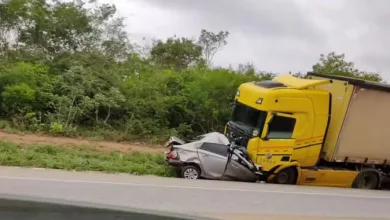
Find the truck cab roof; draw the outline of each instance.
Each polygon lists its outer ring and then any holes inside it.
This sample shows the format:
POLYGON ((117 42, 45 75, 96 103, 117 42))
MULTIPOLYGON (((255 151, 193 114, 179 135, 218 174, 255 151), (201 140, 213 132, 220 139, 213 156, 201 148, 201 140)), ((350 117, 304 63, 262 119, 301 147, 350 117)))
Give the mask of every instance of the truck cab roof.
POLYGON ((256 82, 250 82, 244 83, 239 86, 237 94, 235 99, 242 103, 243 103, 257 109, 270 110, 276 110, 278 101, 279 98, 308 98, 308 93, 312 94, 323 95, 324 97, 328 97, 329 92, 316 89, 310 89, 318 85, 328 84, 331 83, 331 80, 322 80, 302 79, 294 77, 289 74, 285 74, 274 78, 273 80, 256 82))

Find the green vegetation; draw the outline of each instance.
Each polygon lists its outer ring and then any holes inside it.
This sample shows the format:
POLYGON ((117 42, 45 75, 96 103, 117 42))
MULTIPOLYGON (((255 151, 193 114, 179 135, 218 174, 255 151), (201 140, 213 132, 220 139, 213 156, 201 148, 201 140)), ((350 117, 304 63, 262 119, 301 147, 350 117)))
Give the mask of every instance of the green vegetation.
POLYGON ((44 146, 21 146, 13 143, 5 142, 0 142, 0 165, 7 166, 36 167, 57 169, 74 170, 83 171, 81 170, 100 171, 114 173, 127 173, 137 175, 153 175, 171 177, 176 173, 170 168, 165 165, 165 162, 162 154, 152 154, 137 152, 133 152, 127 153, 102 151, 89 147, 66 147, 44 146))
MULTIPOLYGON (((92 1, 80 0, 70 2, 42 0, 0 0, 0 117, 9 122, 1 123, 1 127, 70 136, 90 135, 106 139, 125 140, 143 139, 157 142, 164 139, 169 135, 189 136, 214 130, 221 131, 229 118, 232 100, 239 84, 254 80, 263 80, 272 78, 275 74, 263 72, 248 64, 240 65, 238 69, 226 68, 210 68, 214 55, 228 43, 229 32, 222 31, 216 34, 202 29, 198 41, 185 38, 171 38, 157 41, 150 45, 143 47, 130 43, 131 37, 126 33, 123 18, 117 18, 115 6, 106 4, 98 5, 92 1)), ((47 147, 29 148, 25 153, 12 144, 2 144, 2 151, 9 147, 16 156, 2 156, 8 165, 25 163, 31 165, 69 168, 87 166, 92 169, 106 170, 102 158, 92 158, 87 165, 83 157, 77 157, 68 151, 47 147), (44 157, 52 151, 56 152, 51 160, 44 157), (40 157, 45 162, 38 162, 35 155, 40 157)), ((320 56, 319 62, 313 66, 313 70, 320 73, 352 76, 377 81, 382 80, 378 74, 365 72, 357 70, 352 63, 346 61, 343 54, 330 53, 320 56)), ((126 171, 144 169, 143 165, 125 165, 115 161, 121 156, 117 153, 107 156, 107 166, 126 171)), ((166 172, 161 168, 158 172, 166 172)))

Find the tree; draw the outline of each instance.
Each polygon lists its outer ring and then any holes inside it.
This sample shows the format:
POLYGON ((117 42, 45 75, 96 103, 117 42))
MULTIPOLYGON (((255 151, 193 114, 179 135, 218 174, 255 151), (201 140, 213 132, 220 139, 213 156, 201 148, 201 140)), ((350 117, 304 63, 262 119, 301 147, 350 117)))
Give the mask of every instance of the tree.
POLYGON ((177 70, 181 70, 187 68, 191 65, 202 61, 202 48, 191 40, 186 38, 175 38, 171 37, 164 42, 160 40, 155 43, 152 48, 150 52, 151 60, 157 64, 167 68, 173 68, 177 70))
POLYGON ((16 34, 16 41, 13 46, 33 54, 40 52, 46 55, 46 58, 52 58, 59 53, 66 52, 72 52, 97 49, 105 52, 114 58, 123 57, 123 50, 129 48, 128 43, 127 35, 124 31, 123 18, 113 19, 116 9, 114 5, 104 4, 98 7, 89 9, 83 6, 87 3, 80 0, 71 2, 55 1, 51 2, 44 0, 5 0, 0 2, 0 47, 5 48, 9 47, 10 42, 4 42, 4 37, 8 36, 12 33, 16 34))
MULTIPOLYGON (((240 83, 273 79, 275 73, 260 71, 252 63, 244 63, 236 69, 219 67, 214 69, 209 67, 216 53, 227 44, 228 31, 214 33, 202 30, 199 39, 195 40, 174 37, 154 42, 146 53, 136 52, 129 40, 124 27, 124 20, 115 16, 116 10, 114 5, 104 4, 88 5, 95 0, 60 1, 56 0, 0 0, 0 116, 19 128, 78 136, 78 132, 87 130, 116 140, 131 140, 137 139, 160 140, 172 135, 178 135, 189 138, 209 131, 223 131, 225 124, 230 118, 234 96, 240 83)), ((331 53, 326 56, 322 54, 319 62, 313 66, 314 71, 325 74, 344 75, 376 81, 382 80, 379 74, 364 72, 356 69, 352 63, 345 61, 344 54, 331 53)), ((299 72, 295 76, 304 77, 299 72)))
POLYGON ((317 73, 333 75, 337 75, 358 78, 373 81, 379 82, 383 81, 382 77, 377 73, 368 72, 359 70, 355 67, 353 62, 349 62, 345 60, 345 54, 337 54, 334 52, 332 52, 327 55, 321 54, 320 56, 320 60, 317 64, 313 65, 313 71, 317 73))
POLYGON ((239 64, 238 67, 237 72, 242 74, 249 75, 254 75, 256 74, 256 70, 254 65, 252 64, 254 63, 247 63, 243 64, 239 64))
POLYGON ((289 74, 295 77, 300 78, 306 78, 306 74, 300 72, 296 72, 296 73, 289 72, 289 74))
POLYGON ((217 34, 201 29, 201 34, 199 38, 198 44, 202 46, 203 52, 206 62, 208 66, 212 64, 211 63, 215 55, 220 49, 227 44, 226 40, 229 35, 229 31, 221 31, 217 34))
POLYGON ((118 88, 111 87, 107 92, 104 92, 107 94, 100 93, 96 94, 94 98, 96 101, 96 107, 95 111, 96 115, 96 119, 98 120, 99 108, 104 107, 102 108, 106 108, 106 113, 107 111, 105 118, 103 122, 104 122, 106 125, 108 120, 111 116, 113 108, 119 108, 124 101, 125 103, 125 98, 118 88))

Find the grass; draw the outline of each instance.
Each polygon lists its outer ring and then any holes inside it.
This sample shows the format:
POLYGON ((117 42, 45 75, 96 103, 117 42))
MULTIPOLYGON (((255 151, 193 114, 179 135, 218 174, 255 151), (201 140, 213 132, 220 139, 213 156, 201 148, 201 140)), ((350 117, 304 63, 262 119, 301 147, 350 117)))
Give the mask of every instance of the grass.
POLYGON ((34 167, 83 171, 101 171, 109 173, 127 173, 135 175, 152 175, 170 177, 174 176, 174 171, 166 165, 162 154, 153 154, 137 152, 131 152, 127 153, 100 151, 92 147, 61 147, 46 145, 36 145, 24 146, 8 142, 0 142, 0 165, 6 166, 34 167))

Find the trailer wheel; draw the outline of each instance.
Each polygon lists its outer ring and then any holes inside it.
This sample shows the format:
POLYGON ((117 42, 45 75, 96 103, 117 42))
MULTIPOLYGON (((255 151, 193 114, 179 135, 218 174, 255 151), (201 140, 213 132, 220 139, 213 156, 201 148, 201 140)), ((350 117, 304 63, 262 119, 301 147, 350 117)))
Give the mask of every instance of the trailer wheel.
POLYGON ((274 178, 273 182, 277 184, 287 184, 291 185, 296 183, 297 176, 297 172, 295 168, 291 167, 283 170, 276 174, 276 175, 274 178))
POLYGON ((371 170, 362 170, 356 177, 352 185, 352 188, 367 189, 375 189, 379 188, 380 180, 380 175, 377 171, 371 170))

